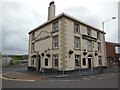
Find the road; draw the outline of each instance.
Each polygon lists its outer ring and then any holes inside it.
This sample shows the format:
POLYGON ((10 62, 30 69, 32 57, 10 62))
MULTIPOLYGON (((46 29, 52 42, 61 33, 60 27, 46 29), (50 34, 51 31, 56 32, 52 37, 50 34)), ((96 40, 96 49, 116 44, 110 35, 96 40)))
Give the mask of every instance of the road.
MULTIPOLYGON (((2 88, 118 88, 118 81, 119 81, 118 78, 118 73, 104 73, 102 74, 96 75, 86 76, 82 76, 82 79, 81 77, 67 78, 50 78, 42 80, 28 81, 10 80, 4 79, 1 76, 0 80, 2 80, 2 88)), ((28 69, 25 67, 15 67, 17 68, 11 67, 11 69, 9 68, 3 68, 3 73, 5 73, 11 71, 26 70, 28 69)), ((119 74, 120 76, 120 73, 119 74)))
POLYGON ((118 74, 112 74, 108 73, 108 74, 95 75, 91 76, 85 76, 81 78, 60 78, 62 79, 58 78, 60 79, 56 78, 50 78, 47 80, 38 80, 31 82, 33 81, 22 81, 8 80, 4 80, 3 78, 2 83, 2 87, 5 88, 118 88, 118 74))

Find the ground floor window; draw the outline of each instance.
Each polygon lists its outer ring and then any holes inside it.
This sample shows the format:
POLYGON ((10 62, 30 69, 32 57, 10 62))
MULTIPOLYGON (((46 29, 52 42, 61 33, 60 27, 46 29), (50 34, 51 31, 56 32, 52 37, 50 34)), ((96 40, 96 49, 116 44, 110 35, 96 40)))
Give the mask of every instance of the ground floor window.
POLYGON ((98 64, 101 65, 102 65, 102 57, 100 56, 98 56, 98 64))
POLYGON ((80 66, 80 55, 75 55, 75 66, 80 66))
POLYGON ((82 61, 83 65, 86 65, 86 58, 83 58, 82 61))
POLYGON ((53 59, 54 67, 58 67, 59 63, 58 54, 54 54, 53 57, 53 59))
POLYGON ((45 58, 45 66, 48 66, 48 58, 45 58))
POLYGON ((32 66, 34 66, 34 61, 35 61, 33 57, 32 59, 32 66))

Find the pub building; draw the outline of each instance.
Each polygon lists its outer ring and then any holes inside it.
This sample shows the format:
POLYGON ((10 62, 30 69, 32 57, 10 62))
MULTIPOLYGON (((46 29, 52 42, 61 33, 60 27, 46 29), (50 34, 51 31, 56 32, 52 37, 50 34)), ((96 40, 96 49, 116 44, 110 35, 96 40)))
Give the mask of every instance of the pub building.
POLYGON ((105 32, 96 28, 77 19, 65 13, 62 13, 56 16, 55 15, 55 8, 54 1, 51 1, 48 8, 48 21, 30 31, 29 34, 29 58, 28 69, 33 69, 41 71, 43 67, 46 70, 54 70, 63 71, 76 70, 80 68, 83 69, 90 68, 105 67, 107 66, 106 57, 105 37, 105 32))

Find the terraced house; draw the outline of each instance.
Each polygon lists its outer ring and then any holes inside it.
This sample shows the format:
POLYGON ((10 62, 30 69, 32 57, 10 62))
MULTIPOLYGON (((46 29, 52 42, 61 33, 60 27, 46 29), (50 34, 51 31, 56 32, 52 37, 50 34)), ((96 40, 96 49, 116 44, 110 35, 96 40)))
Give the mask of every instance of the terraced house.
POLYGON ((29 32, 29 61, 28 68, 34 68, 37 70, 41 70, 42 68, 46 69, 63 71, 74 70, 78 69, 79 68, 83 69, 88 68, 95 68, 101 66, 106 66, 107 64, 106 60, 105 41, 104 32, 100 30, 77 19, 69 15, 64 13, 60 14, 57 16, 55 16, 55 7, 54 2, 50 2, 48 10, 48 21, 37 27, 29 32))

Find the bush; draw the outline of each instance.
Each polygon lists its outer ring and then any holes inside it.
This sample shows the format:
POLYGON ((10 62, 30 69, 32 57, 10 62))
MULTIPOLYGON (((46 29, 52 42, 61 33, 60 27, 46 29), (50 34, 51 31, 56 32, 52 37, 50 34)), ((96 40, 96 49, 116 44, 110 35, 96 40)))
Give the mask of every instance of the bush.
POLYGON ((10 65, 20 65, 22 63, 20 61, 16 60, 11 60, 10 63, 10 65))

